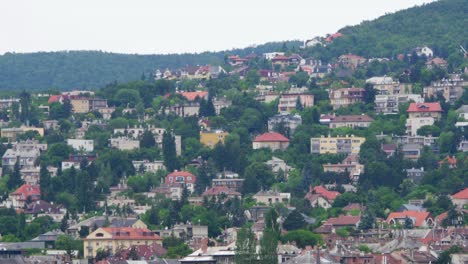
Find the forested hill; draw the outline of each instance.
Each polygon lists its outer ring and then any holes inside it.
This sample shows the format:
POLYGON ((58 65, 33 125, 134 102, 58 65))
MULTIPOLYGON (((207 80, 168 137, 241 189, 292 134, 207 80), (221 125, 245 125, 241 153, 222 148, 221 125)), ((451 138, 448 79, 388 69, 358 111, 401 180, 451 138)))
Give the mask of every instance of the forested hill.
MULTIPOLYGON (((157 68, 178 68, 189 65, 218 64, 222 62, 226 53, 231 54, 246 55, 252 52, 261 53, 281 50, 283 43, 276 42, 262 45, 252 48, 239 49, 226 52, 207 52, 198 54, 160 55, 132 55, 109 53, 94 51, 79 51, 19 54, 8 53, 0 57, 0 90, 39 89, 54 89, 67 90, 75 88, 86 89, 98 88, 114 81, 123 82, 139 79, 143 73, 148 75, 157 68)), ((302 51, 304 56, 315 56, 327 62, 344 53, 353 53, 367 57, 393 57, 397 54, 405 52, 417 46, 426 45, 434 49, 436 55, 447 59, 462 45, 466 48, 468 44, 466 28, 468 24, 468 0, 441 0, 436 2, 386 15, 372 21, 367 21, 355 26, 346 27, 338 31, 345 35, 325 47, 319 46, 302 51)), ((297 47, 302 43, 296 41, 287 43, 288 48, 297 47)))
MULTIPOLYGON (((107 53, 98 51, 77 51, 55 52, 21 53, 6 53, 0 57, 0 89, 4 90, 25 89, 29 90, 46 89, 53 89, 68 90, 76 88, 85 89, 99 88, 113 81, 124 82, 140 79, 143 73, 147 75, 152 73, 157 68, 163 69, 167 68, 174 69, 189 65, 221 64, 226 53, 244 56, 253 52, 259 54, 266 52, 279 51, 283 46, 283 42, 272 42, 252 47, 220 52, 207 52, 196 54, 145 55, 107 53)), ((285 45, 289 48, 299 48, 301 41, 287 41, 285 45)))
POLYGON ((330 56, 347 52, 353 53, 367 57, 391 57, 397 54, 405 52, 414 47, 424 45, 430 46, 438 56, 447 57, 454 49, 458 50, 460 45, 464 45, 465 49, 468 44, 468 35, 467 31, 468 23, 468 0, 441 0, 439 1, 385 15, 377 19, 371 21, 367 21, 355 26, 345 27, 338 31, 345 36, 338 39, 325 48, 326 52, 330 56))

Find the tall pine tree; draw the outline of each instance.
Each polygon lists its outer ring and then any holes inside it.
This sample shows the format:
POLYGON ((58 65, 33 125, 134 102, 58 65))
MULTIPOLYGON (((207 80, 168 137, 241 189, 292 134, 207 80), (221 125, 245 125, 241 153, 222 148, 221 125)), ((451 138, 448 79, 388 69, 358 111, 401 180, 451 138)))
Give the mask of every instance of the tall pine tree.
POLYGON ((11 174, 7 183, 7 187, 11 190, 13 190, 17 188, 23 184, 23 180, 21 178, 20 167, 19 162, 19 158, 15 163, 13 172, 11 174))
POLYGON ((51 179, 49 171, 47 170, 47 166, 44 164, 42 164, 40 170, 40 179, 41 199, 43 200, 50 201, 51 199, 52 192, 51 183, 51 179))
POLYGON ((174 136, 169 132, 165 131, 163 135, 163 142, 162 140, 163 151, 164 163, 168 171, 172 172, 173 171, 179 168, 177 156, 174 136))

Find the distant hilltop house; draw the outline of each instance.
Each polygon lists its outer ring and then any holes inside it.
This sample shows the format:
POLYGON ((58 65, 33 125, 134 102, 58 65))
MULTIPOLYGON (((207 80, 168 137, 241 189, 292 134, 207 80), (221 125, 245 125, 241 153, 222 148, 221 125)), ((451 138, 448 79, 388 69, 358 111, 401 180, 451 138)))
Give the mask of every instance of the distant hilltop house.
POLYGON ((338 38, 343 37, 343 34, 339 32, 334 33, 329 35, 325 38, 325 42, 330 43, 334 40, 338 38))
POLYGON ((436 67, 441 68, 447 68, 448 64, 444 59, 437 57, 431 59, 426 62, 426 66, 428 69, 432 69, 436 67))
POLYGON ((411 50, 416 53, 416 55, 420 57, 422 56, 429 57, 427 58, 433 57, 434 53, 432 49, 426 46, 421 46, 423 47, 416 47, 415 49, 411 50))

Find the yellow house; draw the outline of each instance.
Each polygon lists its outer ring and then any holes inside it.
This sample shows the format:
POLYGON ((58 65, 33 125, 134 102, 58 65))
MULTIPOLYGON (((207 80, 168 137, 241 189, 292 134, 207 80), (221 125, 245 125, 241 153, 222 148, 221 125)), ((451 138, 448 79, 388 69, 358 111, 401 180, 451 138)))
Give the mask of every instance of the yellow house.
POLYGON ((221 131, 217 130, 219 131, 211 132, 200 132, 200 142, 204 145, 208 146, 210 148, 214 148, 216 144, 220 143, 218 142, 224 143, 225 137, 226 137, 230 134, 229 133, 221 131))
POLYGON ((102 249, 109 250, 113 254, 122 249, 127 249, 133 246, 144 245, 149 245, 155 243, 162 245, 162 239, 157 235, 148 229, 146 228, 120 227, 105 227, 101 228, 98 228, 84 239, 84 258, 92 258, 96 256, 98 249, 102 249))
POLYGON ((15 128, 5 128, 1 129, 1 133, 0 134, 2 138, 7 138, 9 142, 10 141, 14 141, 17 137, 19 135, 24 133, 28 131, 37 131, 38 133, 41 137, 44 136, 44 128, 31 127, 21 126, 23 127, 15 128))
POLYGON ((329 137, 331 136, 325 137, 315 138, 311 138, 311 153, 320 154, 330 153, 333 154, 340 153, 355 154, 359 154, 361 144, 365 142, 365 138, 361 137, 356 137, 353 135, 350 136, 346 135, 347 136, 329 137))

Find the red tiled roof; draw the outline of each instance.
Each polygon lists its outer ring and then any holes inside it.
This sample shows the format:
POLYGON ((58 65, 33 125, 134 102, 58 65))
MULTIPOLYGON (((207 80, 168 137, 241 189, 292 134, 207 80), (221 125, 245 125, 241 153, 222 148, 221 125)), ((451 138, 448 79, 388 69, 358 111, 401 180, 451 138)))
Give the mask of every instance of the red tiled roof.
POLYGON ((442 112, 442 109, 440 103, 436 102, 432 102, 434 103, 411 103, 407 111, 408 112, 442 112))
POLYGON ((282 55, 278 55, 276 56, 270 60, 274 61, 285 61, 290 60, 290 57, 289 57, 282 55))
POLYGON ((254 140, 254 142, 289 142, 289 139, 279 133, 275 132, 268 132, 256 137, 254 140))
POLYGON ((326 42, 331 42, 332 40, 343 36, 344 35, 338 32, 333 34, 332 34, 325 39, 326 42))
POLYGON ((407 210, 409 211, 398 212, 394 212, 390 213, 386 220, 388 224, 393 219, 401 219, 410 218, 414 219, 414 225, 415 227, 419 227, 423 225, 424 221, 430 217, 430 213, 425 211, 421 211, 407 210))
POLYGON ((457 199, 468 199, 468 188, 465 188, 465 189, 456 193, 452 195, 452 198, 457 199))
POLYGON ((457 164, 457 160, 455 156, 452 157, 448 156, 446 158, 441 161, 439 161, 439 164, 443 164, 446 160, 448 164, 452 166, 458 165, 457 164))
POLYGON ((437 225, 442 225, 443 221, 448 217, 448 211, 443 213, 442 213, 437 216, 436 216, 434 220, 437 225))
POLYGON ((30 196, 40 196, 40 188, 38 185, 34 185, 24 184, 12 193, 12 195, 22 195, 25 199, 30 196))
POLYGON ((101 228, 106 232, 107 232, 111 234, 113 240, 131 240, 136 239, 157 240, 162 240, 160 237, 148 229, 147 228, 143 228, 121 227, 104 227, 106 228, 101 228))
POLYGON ((362 216, 339 215, 341 216, 334 218, 329 218, 326 223, 326 225, 339 226, 344 226, 357 225, 360 221, 362 216))
POLYGON ((204 98, 208 96, 208 91, 198 91, 194 92, 181 92, 180 94, 185 97, 188 101, 194 101, 197 97, 201 99, 202 98, 204 98))
POLYGON ((325 198, 330 201, 332 201, 336 199, 340 194, 339 192, 335 191, 330 191, 325 188, 321 186, 317 186, 313 188, 312 192, 318 194, 322 195, 325 198))
POLYGON ((434 59, 428 61, 426 64, 429 65, 433 64, 436 65, 444 65, 448 63, 443 59, 438 57, 435 58, 432 58, 434 59))
MULTIPOLYGON (((171 173, 166 176, 166 183, 171 183, 170 178, 173 177, 184 177, 184 183, 195 183, 196 181, 196 176, 190 173, 191 172, 183 171, 176 171, 171 173), (191 180, 186 179, 189 177, 191 177, 191 180)), ((175 182, 175 181, 176 180, 172 181, 175 182)))
POLYGON ((59 101, 62 97, 62 95, 53 95, 48 99, 48 103, 50 104, 55 102, 59 102, 59 101))

